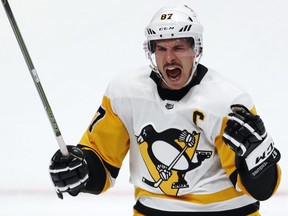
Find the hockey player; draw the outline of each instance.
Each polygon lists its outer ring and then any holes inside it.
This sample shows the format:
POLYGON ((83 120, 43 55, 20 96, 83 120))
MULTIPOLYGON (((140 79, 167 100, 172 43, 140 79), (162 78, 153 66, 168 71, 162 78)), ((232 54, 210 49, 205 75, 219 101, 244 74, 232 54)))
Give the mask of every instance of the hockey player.
POLYGON ((122 162, 128 151, 130 155, 130 181, 135 187, 135 198, 134 215, 157 215, 230 216, 259 215, 259 201, 268 199, 274 194, 280 183, 280 169, 277 163, 280 158, 280 154, 261 120, 249 95, 236 85, 213 70, 199 64, 202 53, 202 27, 193 10, 186 6, 164 7, 157 12, 146 29, 147 38, 144 47, 152 67, 111 81, 103 98, 102 103, 77 146, 68 146, 70 156, 63 156, 58 150, 53 157, 49 169, 58 197, 63 198, 62 193, 67 192, 74 197, 81 192, 99 194, 112 187, 118 175, 122 162))

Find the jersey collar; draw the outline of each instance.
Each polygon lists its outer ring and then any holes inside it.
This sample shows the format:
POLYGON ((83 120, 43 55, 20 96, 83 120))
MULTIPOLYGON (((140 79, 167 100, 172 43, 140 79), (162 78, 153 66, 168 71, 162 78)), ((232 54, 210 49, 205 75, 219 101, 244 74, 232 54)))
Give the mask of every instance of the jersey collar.
POLYGON ((196 71, 196 76, 191 80, 189 84, 182 88, 178 90, 172 90, 161 87, 160 82, 161 84, 161 80, 159 77, 156 72, 152 71, 150 75, 150 78, 156 83, 158 92, 159 95, 162 100, 169 100, 178 101, 182 99, 192 87, 199 84, 207 72, 208 70, 206 67, 200 64, 198 64, 196 71))

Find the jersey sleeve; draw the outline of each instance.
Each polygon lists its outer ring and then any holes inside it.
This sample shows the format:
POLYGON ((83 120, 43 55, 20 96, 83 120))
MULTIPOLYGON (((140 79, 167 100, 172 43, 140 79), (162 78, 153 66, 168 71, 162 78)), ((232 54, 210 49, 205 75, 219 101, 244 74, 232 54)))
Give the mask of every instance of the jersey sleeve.
POLYGON ((89 192, 98 194, 105 191, 109 188, 112 187, 121 167, 123 161, 128 151, 130 143, 129 140, 129 135, 123 123, 117 114, 113 112, 110 99, 106 96, 104 96, 102 102, 91 123, 83 135, 78 145, 83 151, 89 167, 89 181, 86 188, 88 193, 89 192))

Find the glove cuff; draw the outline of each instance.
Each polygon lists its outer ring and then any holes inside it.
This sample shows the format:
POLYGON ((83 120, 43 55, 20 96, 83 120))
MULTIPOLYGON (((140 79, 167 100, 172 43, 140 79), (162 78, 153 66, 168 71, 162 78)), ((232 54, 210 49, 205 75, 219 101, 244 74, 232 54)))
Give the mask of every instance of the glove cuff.
POLYGON ((273 153, 274 147, 274 143, 270 135, 268 134, 264 141, 259 145, 247 156, 245 160, 249 171, 256 167, 264 163, 263 162, 273 153))
POLYGON ((271 137, 272 136, 267 135, 266 139, 245 158, 246 168, 250 176, 250 177, 254 179, 259 177, 262 173, 270 167, 275 164, 279 161, 281 156, 279 150, 274 147, 274 143, 271 137))

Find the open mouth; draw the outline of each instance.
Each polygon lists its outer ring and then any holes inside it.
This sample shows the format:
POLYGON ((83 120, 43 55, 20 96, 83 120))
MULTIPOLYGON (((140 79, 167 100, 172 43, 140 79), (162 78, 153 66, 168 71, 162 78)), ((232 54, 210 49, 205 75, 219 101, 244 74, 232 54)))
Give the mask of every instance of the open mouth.
POLYGON ((174 80, 178 80, 180 77, 181 73, 181 69, 178 67, 169 67, 167 68, 166 69, 166 73, 169 78, 169 79, 174 80))

